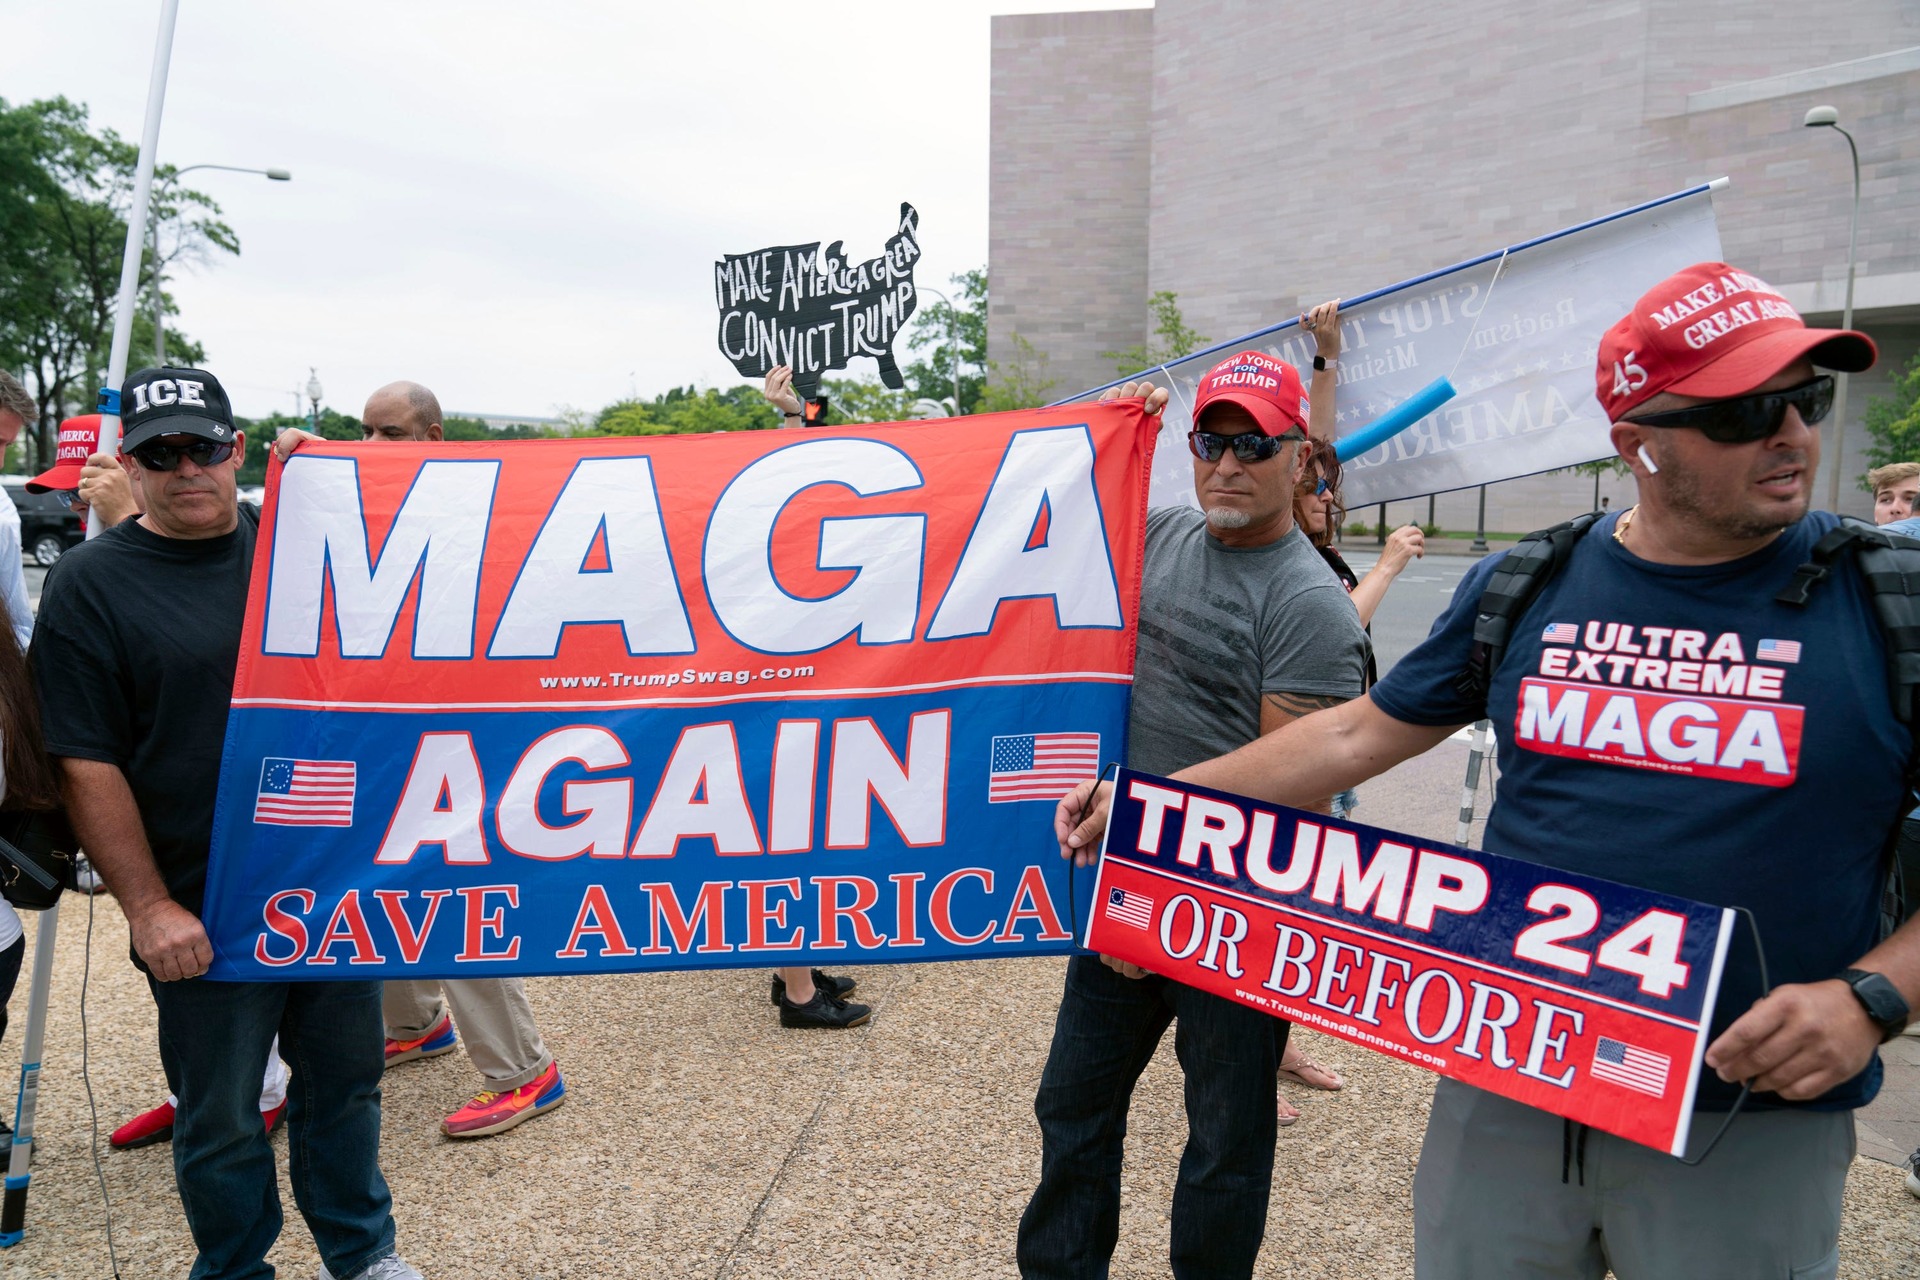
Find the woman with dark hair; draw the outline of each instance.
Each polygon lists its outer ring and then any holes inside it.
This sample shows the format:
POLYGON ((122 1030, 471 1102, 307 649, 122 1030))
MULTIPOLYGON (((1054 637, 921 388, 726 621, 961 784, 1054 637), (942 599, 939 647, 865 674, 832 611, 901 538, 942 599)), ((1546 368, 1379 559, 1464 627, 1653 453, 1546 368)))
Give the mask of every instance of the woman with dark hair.
MULTIPOLYGON (((1348 588, 1363 625, 1368 625, 1390 585, 1412 559, 1424 557, 1424 534, 1417 526, 1407 525, 1391 532, 1376 564, 1364 578, 1357 577, 1333 544, 1333 534, 1347 514, 1341 492, 1341 463, 1331 442, 1317 437, 1312 441, 1308 464, 1296 493, 1294 508, 1295 520, 1348 588)), ((1375 674, 1370 663, 1367 681, 1372 684, 1375 674)))
MULTIPOLYGON (((0 599, 0 807, 10 810, 50 810, 59 807, 60 795, 51 763, 44 750, 37 704, 28 678, 26 662, 4 602, 0 599)), ((7 1020, 6 1008, 22 966, 25 947, 23 923, 11 904, 0 897, 0 1037, 4 1036, 7 1020)), ((0 1159, 11 1147, 12 1129, 0 1118, 0 1159)))

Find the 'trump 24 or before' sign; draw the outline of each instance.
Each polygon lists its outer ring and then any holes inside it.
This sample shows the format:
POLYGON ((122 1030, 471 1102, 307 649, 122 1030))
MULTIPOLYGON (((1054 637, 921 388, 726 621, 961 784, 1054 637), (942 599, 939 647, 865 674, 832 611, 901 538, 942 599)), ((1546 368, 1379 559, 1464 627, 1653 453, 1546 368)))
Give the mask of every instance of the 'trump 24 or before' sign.
POLYGON ((1072 912, 1051 826, 1054 799, 1123 752, 1153 430, 1137 401, 975 418, 962 431, 935 424, 612 440, 306 446, 273 476, 261 532, 225 750, 205 911, 219 979, 442 977, 951 958, 1070 951, 1072 912))
POLYGON ((1483 852, 1455 847, 1121 770, 1086 935, 1087 947, 1481 1088, 1676 1155, 1683 1152, 1733 919, 1733 912, 1483 852))

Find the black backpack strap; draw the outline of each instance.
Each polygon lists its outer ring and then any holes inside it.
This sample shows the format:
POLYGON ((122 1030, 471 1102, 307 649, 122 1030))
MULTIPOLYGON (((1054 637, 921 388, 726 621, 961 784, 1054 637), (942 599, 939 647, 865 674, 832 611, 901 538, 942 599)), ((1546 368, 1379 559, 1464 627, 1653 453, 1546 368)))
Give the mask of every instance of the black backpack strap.
MULTIPOLYGON (((1920 539, 1889 533, 1855 517, 1842 516, 1838 525, 1815 544, 1809 562, 1800 566, 1776 600, 1789 605, 1805 606, 1811 588, 1830 577, 1832 563, 1849 550, 1870 594, 1887 649, 1889 695, 1897 719, 1915 733, 1914 745, 1905 766, 1908 793, 1920 790, 1920 539)), ((1904 885, 1896 852, 1909 803, 1903 803, 1885 842, 1886 875, 1880 906, 1882 938, 1902 924, 1909 887, 1904 885)))
POLYGON ((1604 513, 1591 512, 1544 530, 1530 533, 1503 557, 1490 577, 1478 600, 1472 645, 1466 667, 1455 680, 1455 687, 1464 697, 1483 703, 1494 673, 1510 641, 1513 627, 1563 563, 1570 557, 1574 546, 1604 513))
MULTIPOLYGON (((1831 566, 1842 553, 1850 550, 1867 587, 1888 649, 1889 691, 1896 717, 1909 728, 1920 729, 1920 539, 1889 533, 1855 517, 1841 517, 1841 523, 1822 537, 1811 551, 1812 560, 1796 569, 1794 577, 1775 599, 1783 604, 1805 606, 1812 588, 1831 575, 1831 566)), ((1919 772, 1920 757, 1909 765, 1910 781, 1919 772)))

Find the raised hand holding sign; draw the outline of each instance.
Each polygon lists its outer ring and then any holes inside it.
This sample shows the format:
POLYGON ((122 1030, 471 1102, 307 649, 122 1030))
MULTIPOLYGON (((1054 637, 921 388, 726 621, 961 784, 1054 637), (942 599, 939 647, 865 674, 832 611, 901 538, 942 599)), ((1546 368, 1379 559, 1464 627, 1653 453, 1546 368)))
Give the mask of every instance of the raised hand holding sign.
POLYGON ((917 241, 918 214, 910 204, 901 203, 897 230, 876 258, 849 263, 839 240, 820 254, 820 242, 767 248, 722 258, 714 264, 720 350, 743 377, 763 377, 778 365, 792 368, 792 385, 804 400, 813 398, 822 375, 848 366, 855 356, 875 358, 883 384, 897 391, 905 386, 890 347, 918 304, 911 272, 921 253, 917 241))

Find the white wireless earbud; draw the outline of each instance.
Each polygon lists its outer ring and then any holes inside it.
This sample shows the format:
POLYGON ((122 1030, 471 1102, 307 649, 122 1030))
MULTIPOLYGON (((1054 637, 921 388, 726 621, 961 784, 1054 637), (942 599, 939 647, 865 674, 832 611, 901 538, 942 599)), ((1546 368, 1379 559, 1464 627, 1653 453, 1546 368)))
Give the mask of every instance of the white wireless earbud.
POLYGON ((1645 448, 1643 443, 1638 448, 1638 458, 1647 469, 1650 474, 1658 474, 1659 469, 1645 448))

